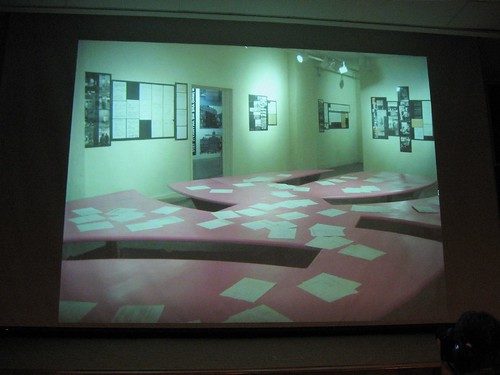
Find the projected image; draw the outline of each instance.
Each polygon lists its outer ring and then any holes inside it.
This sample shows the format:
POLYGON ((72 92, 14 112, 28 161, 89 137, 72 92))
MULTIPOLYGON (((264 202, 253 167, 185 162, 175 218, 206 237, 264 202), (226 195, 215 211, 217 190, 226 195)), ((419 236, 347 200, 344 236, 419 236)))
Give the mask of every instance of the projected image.
POLYGON ((75 79, 61 272, 59 319, 60 324, 95 325, 134 324, 197 326, 201 324, 304 324, 335 325, 432 323, 446 320, 440 210, 426 57, 309 50, 301 64, 296 61, 296 50, 272 48, 143 43, 80 41, 75 79), (185 82, 189 88, 186 137, 147 136, 130 138, 106 134, 106 125, 136 128, 139 135, 150 129, 171 129, 177 119, 178 95, 177 82, 185 82), (114 109, 120 82, 142 82, 152 88, 130 105, 125 100, 114 109), (95 75, 109 77, 109 102, 102 107, 89 90, 95 75), (205 160, 216 160, 220 160, 222 176, 196 179, 193 166, 203 169, 205 160), (96 116, 100 131, 88 133, 90 115, 96 116), (154 70, 163 55, 163 65, 172 69, 154 70), (216 66, 222 55, 227 69, 216 66), (145 112, 152 114, 143 125, 145 112), (116 56, 129 56, 114 63, 116 56))

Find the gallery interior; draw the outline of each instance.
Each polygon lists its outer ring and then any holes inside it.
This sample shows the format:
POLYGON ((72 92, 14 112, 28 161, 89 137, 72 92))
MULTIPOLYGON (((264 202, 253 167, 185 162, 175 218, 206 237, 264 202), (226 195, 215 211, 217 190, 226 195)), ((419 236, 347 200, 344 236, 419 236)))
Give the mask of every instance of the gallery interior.
POLYGON ((385 321, 389 323, 442 321, 444 309, 432 308, 445 299, 441 236, 412 232, 409 225, 439 231, 439 204, 427 62, 425 57, 236 46, 79 41, 66 196, 66 207, 59 323, 177 323, 362 322, 385 321), (148 217, 146 204, 136 200, 136 192, 158 204, 148 217), (182 197, 191 198, 191 211, 179 210, 182 197), (227 310, 214 315, 210 307, 223 302, 227 310), (310 304, 318 301, 317 316, 307 316, 310 304), (270 308, 265 297, 275 301, 281 295, 282 304, 270 308), (293 299, 295 305, 290 317, 282 312, 293 299), (214 294, 203 306, 190 302, 214 294), (170 283, 177 294, 184 290, 179 299, 167 293, 170 283), (102 286, 82 290, 92 280, 102 286), (114 263, 116 279, 107 281, 114 263), (372 301, 386 298, 383 309, 372 301), (368 220, 377 222, 365 229, 362 223, 368 220), (207 146, 210 139, 218 139, 217 146, 207 146), (210 279, 203 289, 198 279, 210 279), (279 288, 288 288, 295 283, 292 294, 279 288), (366 281, 358 278, 364 273, 371 276, 366 281), (176 282, 171 269, 183 279, 176 282), (373 280, 374 271, 382 276, 380 280, 373 280), (152 264, 165 266, 153 272, 152 264), (159 284, 163 294, 155 296, 159 284), (173 203, 162 207, 160 202, 173 203))
POLYGON ((338 371, 376 373, 381 371, 434 373, 440 364, 433 342, 435 328, 452 323, 463 310, 486 310, 498 315, 498 251, 498 158, 494 108, 499 79, 496 33, 488 29, 380 29, 312 21, 262 19, 228 13, 215 20, 212 12, 116 14, 116 9, 101 9, 99 15, 61 13, 52 9, 13 8, 1 13, 5 25, 1 30, 1 90, 4 151, 7 162, 5 249, 2 295, 7 302, 1 310, 2 344, 10 354, 5 369, 213 371, 338 371), (23 363, 17 349, 26 345, 55 359, 51 364, 32 355, 23 363), (195 346, 210 354, 187 359, 195 346), (79 357, 66 361, 78 350, 79 357))

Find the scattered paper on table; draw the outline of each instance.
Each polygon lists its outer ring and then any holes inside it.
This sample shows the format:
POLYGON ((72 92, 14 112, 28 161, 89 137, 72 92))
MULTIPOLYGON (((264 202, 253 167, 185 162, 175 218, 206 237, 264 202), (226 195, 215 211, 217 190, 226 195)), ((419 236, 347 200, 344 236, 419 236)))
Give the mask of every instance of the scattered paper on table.
POLYGON ((275 205, 277 204, 258 203, 256 204, 249 206, 258 210, 269 211, 276 209, 276 208, 280 206, 275 205))
POLYGON ((318 203, 308 199, 297 199, 295 200, 286 200, 281 202, 275 203, 275 206, 291 209, 292 209, 300 207, 304 207, 312 205, 316 205, 318 203))
POLYGON ((272 228, 272 222, 268 220, 258 220, 256 221, 255 221, 244 223, 242 225, 253 230, 257 230, 264 229, 264 228, 269 229, 271 226, 272 228))
POLYGON ((349 295, 358 293, 357 288, 362 284, 357 282, 326 273, 322 273, 314 277, 301 283, 298 287, 307 292, 327 302, 333 302, 349 295))
POLYGON ((287 239, 291 240, 295 239, 297 229, 283 226, 273 226, 270 230, 269 235, 268 233, 268 238, 273 239, 287 239))
POLYGON ((113 224, 111 222, 107 221, 98 221, 100 222, 95 222, 77 225, 78 228, 80 232, 84 232, 96 230, 100 230, 113 228, 113 224))
POLYGON ((87 215, 100 214, 103 212, 93 207, 86 207, 88 208, 85 208, 75 209, 71 211, 74 212, 74 213, 82 216, 87 215))
POLYGON ((220 211, 212 212, 212 214, 216 217, 220 219, 230 219, 234 218, 241 217, 240 215, 235 212, 231 210, 226 210, 228 211, 220 211))
POLYGON ((306 246, 330 250, 349 244, 354 242, 344 237, 336 236, 331 236, 329 237, 316 237, 312 240, 307 243, 306 242, 306 246))
POLYGON ((169 215, 180 210, 181 208, 182 207, 168 206, 165 206, 161 207, 152 211, 154 213, 160 214, 169 215))
POLYGON ((271 308, 265 305, 260 305, 255 307, 245 310, 230 317, 223 322, 228 323, 247 323, 272 322, 276 323, 283 322, 291 322, 293 321, 271 308))
POLYGON ((372 178, 368 178, 363 181, 374 183, 381 183, 385 181, 385 179, 384 178, 376 177, 370 177, 372 178))
POLYGON ((252 208, 246 208, 248 209, 237 210, 236 212, 239 214, 252 217, 258 216, 265 215, 265 212, 252 208))
POLYGON ((359 178, 356 176, 340 176, 341 179, 344 179, 355 180, 359 178))
POLYGON ((375 259, 385 254, 385 252, 360 244, 352 244, 339 251, 340 254, 342 254, 359 258, 370 261, 375 259))
POLYGON ((167 225, 178 223, 184 221, 184 219, 174 216, 168 216, 164 218, 153 219, 143 222, 131 224, 126 225, 129 230, 133 232, 138 231, 154 229, 157 229, 167 225))
POLYGON ((248 187, 255 186, 255 184, 251 182, 244 182, 240 183, 234 183, 233 186, 240 187, 248 187))
POLYGON ((282 198, 289 198, 297 196, 287 191, 277 191, 275 192, 271 192, 271 195, 282 198))
POLYGON ((91 215, 78 216, 74 218, 71 218, 68 220, 76 224, 81 224, 99 221, 101 220, 105 220, 105 217, 99 214, 89 214, 91 215))
POLYGON ((340 236, 345 236, 344 231, 345 227, 317 223, 315 224, 309 228, 311 235, 312 236, 317 237, 340 236))
POLYGON ((221 219, 213 219, 215 220, 205 221, 207 222, 198 223, 197 225, 201 226, 207 229, 214 229, 226 226, 233 224, 233 222, 227 220, 221 219))
POLYGON ((310 216, 308 215, 300 212, 294 211, 290 212, 287 212, 282 214, 276 215, 278 217, 287 220, 292 220, 304 218, 310 216))
POLYGON ((113 216, 117 216, 127 214, 132 212, 136 212, 139 210, 135 208, 128 208, 118 207, 120 208, 115 208, 108 212, 107 211, 107 215, 113 216))
POLYGON ((345 213, 346 212, 338 209, 332 208, 331 209, 327 209, 322 211, 319 211, 318 214, 329 217, 333 217, 341 215, 345 213))
POLYGON ((331 181, 327 180, 317 180, 319 181, 314 181, 318 184, 324 186, 331 186, 335 185, 335 183, 331 181))
POLYGON ((204 185, 193 185, 195 186, 190 186, 186 187, 186 189, 194 191, 199 190, 205 190, 212 189, 208 186, 204 185))
POLYGON ((80 322, 82 318, 90 312, 98 303, 93 302, 77 301, 59 301, 59 323, 75 323, 80 322))
POLYGON ((233 189, 212 189, 208 192, 210 193, 219 194, 226 194, 233 193, 233 189))
POLYGON ((224 291, 219 295, 223 296, 243 300, 249 302, 255 302, 276 285, 276 283, 263 280, 256 279, 250 278, 244 278, 229 288, 224 291))
POLYGON ((126 222, 138 219, 143 217, 146 215, 142 212, 136 211, 132 211, 134 212, 123 213, 119 215, 110 215, 109 219, 114 221, 121 222, 126 222))

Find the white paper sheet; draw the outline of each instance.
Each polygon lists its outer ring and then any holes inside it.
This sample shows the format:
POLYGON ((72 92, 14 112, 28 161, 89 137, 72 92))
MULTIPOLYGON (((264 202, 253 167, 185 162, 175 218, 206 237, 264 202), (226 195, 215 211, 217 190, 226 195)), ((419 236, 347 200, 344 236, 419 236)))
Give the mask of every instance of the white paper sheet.
POLYGON ((152 211, 151 212, 159 214, 168 215, 169 215, 182 209, 180 208, 182 207, 168 206, 164 206, 162 207, 161 207, 152 211))
POLYGON ((345 227, 317 223, 315 224, 309 228, 311 235, 312 236, 317 237, 340 236, 345 236, 344 231, 345 227))
POLYGON ((212 212, 212 214, 216 217, 220 219, 230 219, 234 218, 241 217, 240 215, 235 212, 231 210, 225 210, 227 211, 222 211, 212 212))
POLYGON ((349 244, 354 242, 344 237, 337 236, 337 237, 333 236, 331 237, 316 237, 312 240, 305 244, 306 246, 330 250, 349 244))
POLYGON ((209 230, 215 229, 233 224, 233 222, 227 220, 221 219, 216 219, 212 220, 196 224, 207 229, 211 229, 209 230))
POLYGON ((192 186, 188 186, 185 188, 192 191, 203 190, 212 189, 208 186, 204 185, 194 185, 192 186))
POLYGON ((110 229, 113 228, 113 224, 111 222, 107 221, 98 221, 100 222, 95 222, 82 224, 78 225, 77 226, 80 232, 84 232, 96 230, 110 229))

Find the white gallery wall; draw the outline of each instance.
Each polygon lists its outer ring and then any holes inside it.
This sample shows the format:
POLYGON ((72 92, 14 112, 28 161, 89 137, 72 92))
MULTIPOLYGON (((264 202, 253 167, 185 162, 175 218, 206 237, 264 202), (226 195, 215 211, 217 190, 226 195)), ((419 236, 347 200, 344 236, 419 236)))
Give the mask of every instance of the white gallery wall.
POLYGON ((150 197, 167 198, 177 195, 167 187, 173 182, 190 180, 192 176, 192 140, 158 139, 113 141, 109 147, 84 148, 84 102, 85 72, 110 73, 113 80, 119 80, 166 84, 179 82, 197 86, 221 88, 232 97, 225 99, 224 118, 224 173, 233 175, 296 169, 327 168, 363 162, 365 170, 376 171, 385 170, 436 177, 434 141, 412 141, 413 153, 400 153, 399 136, 386 139, 372 139, 370 97, 384 96, 391 100, 397 100, 396 86, 409 86, 411 99, 430 100, 426 60, 422 57, 379 55, 367 57, 358 78, 343 76, 344 86, 340 88, 340 74, 319 69, 317 62, 308 59, 299 65, 293 52, 276 48, 124 42, 80 41, 76 72, 67 187, 67 201, 124 190, 134 189, 150 197), (277 100, 278 126, 269 126, 268 131, 249 131, 249 94, 267 96, 269 100, 277 100), (348 129, 331 129, 320 133, 318 122, 318 98, 330 103, 348 104, 350 108, 348 129))
POLYGON ((318 68, 318 62, 306 57, 303 63, 298 63, 294 53, 289 53, 289 60, 290 122, 292 133, 291 140, 292 156, 292 167, 297 169, 312 168, 328 168, 355 163, 362 162, 361 136, 361 128, 358 120, 359 84, 357 80, 343 75, 344 87, 340 88, 340 81, 341 77, 338 73, 318 68), (318 98, 325 102, 350 105, 349 129, 330 129, 320 133, 318 119, 318 98))
POLYGON ((239 174, 273 170, 284 170, 288 168, 289 150, 287 64, 285 51, 279 49, 223 46, 87 41, 80 41, 76 73, 68 174, 67 201, 133 188, 150 197, 163 198, 175 195, 168 187, 169 183, 192 179, 191 140, 177 141, 173 139, 160 139, 113 141, 110 147, 84 148, 84 98, 85 72, 111 73, 113 80, 120 80, 169 84, 179 82, 196 85, 233 89, 232 107, 229 120, 231 129, 226 133, 232 146, 225 150, 232 162, 232 174, 239 174), (249 131, 248 94, 264 95, 278 103, 278 126, 270 127, 268 131, 249 131))

